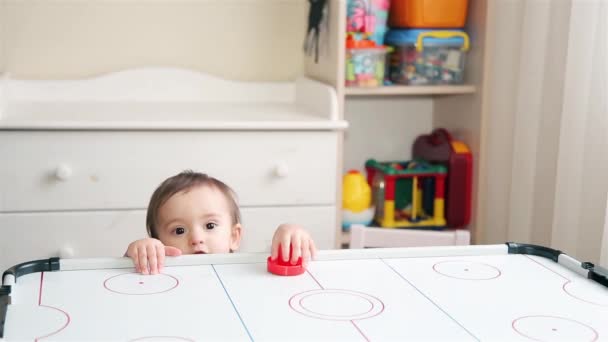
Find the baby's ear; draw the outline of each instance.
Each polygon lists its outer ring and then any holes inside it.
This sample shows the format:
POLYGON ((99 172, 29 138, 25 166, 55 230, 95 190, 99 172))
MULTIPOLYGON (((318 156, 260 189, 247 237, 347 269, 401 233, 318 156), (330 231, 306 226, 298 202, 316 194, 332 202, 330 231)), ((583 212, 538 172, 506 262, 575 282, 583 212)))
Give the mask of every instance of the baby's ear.
POLYGON ((230 238, 230 249, 231 251, 235 251, 239 249, 241 238, 241 232, 242 228, 240 223, 236 223, 232 228, 230 238))

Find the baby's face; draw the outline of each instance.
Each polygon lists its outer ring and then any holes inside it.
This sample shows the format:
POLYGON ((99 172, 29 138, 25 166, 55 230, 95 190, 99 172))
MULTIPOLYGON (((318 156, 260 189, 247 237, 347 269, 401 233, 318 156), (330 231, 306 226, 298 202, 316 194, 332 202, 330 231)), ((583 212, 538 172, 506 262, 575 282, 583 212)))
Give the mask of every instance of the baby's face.
POLYGON ((183 254, 214 253, 228 253, 239 248, 240 240, 240 224, 233 224, 228 200, 222 192, 214 187, 204 186, 198 186, 183 192, 179 192, 170 197, 159 209, 158 215, 157 234, 159 239, 163 244, 179 248, 183 254))

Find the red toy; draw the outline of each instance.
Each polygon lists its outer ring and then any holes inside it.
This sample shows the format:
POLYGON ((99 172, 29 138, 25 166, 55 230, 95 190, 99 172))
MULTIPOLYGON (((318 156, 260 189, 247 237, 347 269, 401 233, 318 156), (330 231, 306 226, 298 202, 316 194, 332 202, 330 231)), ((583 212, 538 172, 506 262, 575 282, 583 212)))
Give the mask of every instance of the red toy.
POLYGON ((290 263, 292 251, 292 247, 290 245, 290 253, 289 258, 287 262, 283 261, 282 253, 282 249, 279 244, 278 252, 278 256, 276 260, 271 260, 271 256, 268 257, 267 262, 267 270, 271 273, 278 275, 285 276, 290 276, 299 275, 304 273, 305 269, 302 264, 302 257, 298 258, 298 259, 295 265, 293 265, 290 263))
POLYGON ((448 171, 446 182, 446 190, 445 215, 448 227, 453 228, 462 227, 469 224, 471 215, 472 177, 472 166, 473 160, 472 155, 467 145, 460 141, 455 141, 446 129, 440 128, 435 130, 430 135, 421 135, 415 140, 412 151, 413 158, 420 158, 432 163, 436 163, 447 167, 448 171))

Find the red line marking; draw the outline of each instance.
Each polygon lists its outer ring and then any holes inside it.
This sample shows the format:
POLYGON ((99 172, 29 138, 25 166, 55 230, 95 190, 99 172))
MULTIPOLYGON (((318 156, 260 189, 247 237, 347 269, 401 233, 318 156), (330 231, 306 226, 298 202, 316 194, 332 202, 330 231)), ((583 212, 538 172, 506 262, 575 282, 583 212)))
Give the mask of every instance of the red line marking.
POLYGON ((351 321, 350 321, 353 325, 363 337, 365 340, 369 342, 370 340, 362 331, 352 319, 351 321))
POLYGON ((66 328, 70 323, 71 319, 70 315, 66 312, 58 308, 50 306, 45 305, 41 305, 41 307, 44 307, 56 310, 64 314, 67 319, 65 324, 62 327, 55 331, 43 336, 39 337, 38 336, 35 340, 36 342, 40 340, 40 339, 44 339, 60 332, 66 328))
POLYGON ((44 307, 56 310, 64 314, 67 319, 65 324, 62 327, 55 331, 43 336, 35 338, 35 342, 37 342, 41 339, 43 339, 56 334, 63 330, 64 329, 70 324, 71 320, 71 319, 70 315, 66 312, 58 308, 41 304, 42 300, 43 281, 44 277, 44 272, 41 272, 40 282, 39 293, 38 305, 41 307, 44 307))
POLYGON ((325 289, 324 288, 320 283, 312 274, 309 270, 306 270, 307 272, 312 278, 319 286, 321 289, 325 289))
POLYGON ((39 293, 38 305, 40 306, 41 304, 42 295, 43 281, 44 272, 41 272, 40 282, 39 293))

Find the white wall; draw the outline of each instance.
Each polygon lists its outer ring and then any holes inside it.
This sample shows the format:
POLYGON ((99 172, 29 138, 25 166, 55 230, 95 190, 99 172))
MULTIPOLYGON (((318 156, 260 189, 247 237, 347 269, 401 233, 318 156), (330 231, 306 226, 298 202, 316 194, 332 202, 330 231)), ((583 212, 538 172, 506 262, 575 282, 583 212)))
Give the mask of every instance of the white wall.
MULTIPOLYGON (((0 72, 4 62, 6 71, 16 78, 80 78, 133 67, 154 65, 186 67, 231 79, 244 80, 291 80, 303 73, 303 58, 302 45, 306 27, 308 0, 170 0, 136 1, 80 0, 0 0, 0 72)), ((409 159, 412 141, 422 132, 430 132, 432 125, 432 100, 427 97, 412 98, 393 97, 384 99, 364 98, 347 98, 344 117, 352 124, 345 136, 345 156, 344 169, 361 168, 366 159, 409 159)))
POLYGON ((432 123, 433 101, 428 97, 392 97, 376 98, 366 97, 362 98, 350 97, 345 100, 345 118, 350 124, 349 128, 345 134, 344 147, 344 172, 353 169, 364 170, 364 164, 367 159, 373 158, 379 160, 407 160, 411 158, 411 151, 414 140, 418 135, 432 132, 432 123))
POLYGON ((606 202, 605 222, 603 232, 603 238, 601 252, 600 264, 605 268, 608 268, 608 198, 606 202))
POLYGON ((5 15, 6 9, 5 11, 6 4, 4 0, 0 0, 0 75, 4 70, 5 51, 4 44, 4 34, 5 28, 4 28, 6 24, 5 15))
POLYGON ((290 80, 301 74, 303 69, 303 57, 302 50, 308 5, 307 0, 150 0, 143 1, 115 0, 0 0, 0 28, 4 33, 0 38, 5 48, 4 59, 5 69, 16 77, 31 78, 77 78, 144 65, 179 66, 203 71, 231 79, 246 80, 290 80))
POLYGON ((487 243, 503 242, 507 240, 552 246, 580 259, 595 262, 599 261, 604 217, 604 208, 608 187, 608 111, 606 103, 608 68, 603 64, 606 60, 606 16, 602 16, 598 10, 601 3, 605 11, 608 4, 599 0, 576 1, 514 0, 493 1, 494 19, 488 26, 497 41, 493 48, 488 77, 490 83, 487 120, 488 134, 485 141, 487 178, 486 185, 487 211, 483 241, 487 243))

